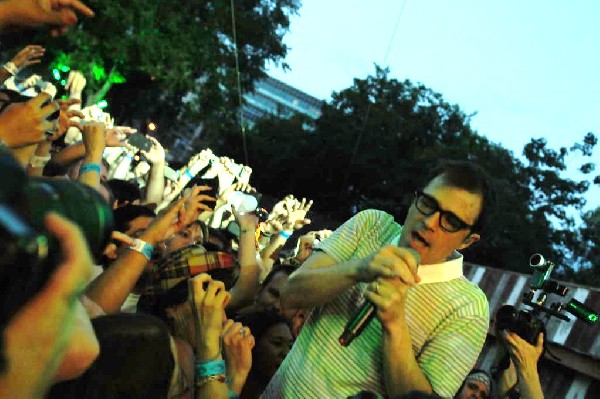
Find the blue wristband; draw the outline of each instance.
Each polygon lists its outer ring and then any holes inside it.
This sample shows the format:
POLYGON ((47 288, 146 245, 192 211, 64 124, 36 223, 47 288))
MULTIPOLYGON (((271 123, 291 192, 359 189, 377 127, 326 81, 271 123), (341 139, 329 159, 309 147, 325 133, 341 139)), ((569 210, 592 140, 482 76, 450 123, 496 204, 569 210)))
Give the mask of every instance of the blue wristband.
POLYGON ((129 248, 139 252, 143 255, 150 261, 154 250, 153 246, 144 241, 139 239, 135 239, 134 241, 134 245, 129 247, 129 248))
POLYGON ((184 173, 184 175, 190 178, 190 180, 194 178, 194 176, 191 172, 190 174, 190 170, 188 168, 184 173))
POLYGON ((101 167, 99 164, 93 163, 89 163, 81 166, 79 170, 79 174, 82 174, 88 172, 93 172, 91 171, 98 173, 100 176, 101 172, 101 167))
POLYGON ((239 397, 239 395, 233 391, 229 389, 228 392, 228 397, 231 399, 238 399, 239 397))
POLYGON ((226 368, 224 360, 213 360, 215 361, 203 362, 195 362, 195 374, 196 378, 200 378, 207 377, 215 375, 226 374, 226 368))
POLYGON ((293 233, 292 232, 282 231, 278 234, 284 238, 288 239, 288 238, 292 236, 293 233))

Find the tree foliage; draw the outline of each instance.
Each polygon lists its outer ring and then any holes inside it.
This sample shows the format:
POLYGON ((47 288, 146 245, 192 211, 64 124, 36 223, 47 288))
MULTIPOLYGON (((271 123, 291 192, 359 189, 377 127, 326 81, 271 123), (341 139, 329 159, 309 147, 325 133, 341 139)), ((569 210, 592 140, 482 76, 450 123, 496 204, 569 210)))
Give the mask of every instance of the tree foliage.
MULTIPOLYGON (((82 19, 79 25, 62 38, 50 38, 44 33, 31 40, 46 46, 50 63, 55 65, 60 58, 72 68, 82 71, 89 81, 86 90, 88 102, 96 102, 107 93, 110 105, 110 112, 122 121, 152 117, 167 126, 181 120, 192 121, 202 120, 207 129, 227 128, 236 121, 236 108, 239 104, 238 97, 235 44, 237 42, 240 79, 243 90, 249 90, 255 80, 264 76, 265 65, 269 61, 278 63, 286 56, 287 48, 282 40, 289 27, 289 16, 297 12, 300 5, 299 0, 213 0, 205 1, 137 0, 133 1, 113 0, 90 0, 86 2, 97 12, 94 18, 82 19), (186 94, 189 102, 181 101, 186 94), (231 4, 235 7, 232 19, 231 4)), ((21 40, 6 52, 14 52, 24 44, 21 40)))
MULTIPOLYGON (((541 253, 550 259, 565 260, 565 253, 576 253, 579 245, 573 234, 576 225, 572 210, 580 211, 585 203, 584 195, 590 185, 588 181, 575 181, 561 176, 566 169, 565 160, 571 152, 578 151, 590 157, 597 139, 589 132, 582 142, 556 151, 548 147, 544 138, 533 139, 524 147, 524 159, 520 160, 503 147, 490 141, 471 129, 468 117, 459 108, 444 101, 441 95, 420 84, 390 79, 386 70, 377 68, 376 74, 365 79, 356 79, 351 87, 334 94, 332 101, 323 105, 321 117, 312 123, 302 116, 286 120, 273 117, 257 124, 247 137, 249 158, 254 169, 253 182, 259 189, 276 196, 292 193, 315 200, 319 210, 343 221, 358 210, 369 208, 383 209, 396 216, 401 223, 413 198, 413 191, 425 185, 426 171, 441 158, 474 160, 488 170, 498 191, 497 210, 492 227, 480 244, 470 250, 467 257, 471 262, 529 273, 528 260, 533 253, 541 253)), ((230 136, 229 155, 242 159, 239 136, 230 136)), ((586 170, 592 171, 594 165, 590 163, 586 170)))

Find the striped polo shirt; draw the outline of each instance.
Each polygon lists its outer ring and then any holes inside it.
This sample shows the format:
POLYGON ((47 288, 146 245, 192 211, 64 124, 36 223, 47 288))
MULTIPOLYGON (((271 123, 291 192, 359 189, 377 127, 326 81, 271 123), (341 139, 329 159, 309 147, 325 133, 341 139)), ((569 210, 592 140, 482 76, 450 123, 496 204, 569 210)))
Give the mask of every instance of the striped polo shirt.
MULTIPOLYGON (((359 283, 325 305, 313 309, 292 349, 260 398, 346 398, 364 390, 384 396, 382 353, 382 326, 375 318, 348 347, 342 347, 338 340, 348 320, 364 302, 365 283, 359 283)), ((466 375, 474 366, 485 340, 489 322, 489 307, 485 294, 478 287, 467 280, 462 273, 462 255, 455 253, 452 259, 440 264, 420 266, 417 270, 422 282, 408 291, 406 314, 413 348, 417 362, 438 395, 451 398, 459 388, 466 375)), ((387 244, 398 242, 402 228, 388 213, 375 210, 366 210, 357 214, 341 226, 326 240, 318 248, 339 262, 368 256, 387 244)))

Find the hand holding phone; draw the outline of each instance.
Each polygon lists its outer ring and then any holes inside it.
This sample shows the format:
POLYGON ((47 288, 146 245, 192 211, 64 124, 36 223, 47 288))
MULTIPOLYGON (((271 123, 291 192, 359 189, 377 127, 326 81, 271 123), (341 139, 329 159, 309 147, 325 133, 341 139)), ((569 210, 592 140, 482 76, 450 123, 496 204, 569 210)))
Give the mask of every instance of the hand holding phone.
POLYGON ((127 142, 131 145, 139 149, 139 150, 148 151, 152 148, 152 141, 148 138, 142 133, 137 132, 137 133, 132 134, 129 138, 127 142))

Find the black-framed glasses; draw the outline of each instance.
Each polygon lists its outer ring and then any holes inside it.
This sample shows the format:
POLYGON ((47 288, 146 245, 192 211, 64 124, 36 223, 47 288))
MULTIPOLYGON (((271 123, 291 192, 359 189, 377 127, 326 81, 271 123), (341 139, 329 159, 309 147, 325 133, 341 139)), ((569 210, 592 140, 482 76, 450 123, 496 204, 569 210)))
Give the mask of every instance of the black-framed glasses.
POLYGON ((463 229, 471 229, 475 226, 467 223, 462 220, 457 216, 453 212, 441 209, 441 208, 437 200, 432 196, 427 194, 420 190, 416 190, 415 193, 415 205, 418 211, 424 215, 429 216, 439 211, 439 226, 445 231, 453 233, 463 229))

